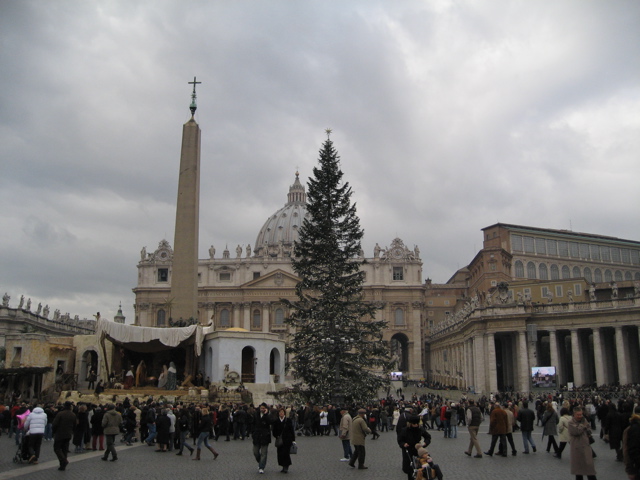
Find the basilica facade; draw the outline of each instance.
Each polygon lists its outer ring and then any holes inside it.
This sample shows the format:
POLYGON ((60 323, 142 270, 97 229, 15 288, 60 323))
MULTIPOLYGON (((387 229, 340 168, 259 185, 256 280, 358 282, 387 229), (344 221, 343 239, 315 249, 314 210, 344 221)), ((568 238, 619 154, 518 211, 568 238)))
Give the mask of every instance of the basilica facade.
MULTIPOLYGON (((288 335, 288 326, 284 323, 289 311, 283 300, 296 301, 295 288, 298 280, 290 264, 294 241, 298 238, 298 230, 307 214, 305 189, 296 174, 294 183, 290 186, 285 205, 268 218, 260 230, 253 245, 239 245, 233 250, 225 249, 221 255, 211 245, 208 258, 198 260, 198 323, 206 325, 212 323, 216 330, 241 329, 251 332, 276 333, 286 342, 288 335)), ((365 299, 378 307, 376 318, 387 320, 389 327, 384 337, 389 343, 391 356, 395 359, 397 371, 402 371, 407 378, 419 379, 424 377, 424 289, 422 263, 418 247, 408 248, 401 239, 397 238, 384 248, 377 245, 363 267, 366 278, 364 286, 365 299)), ((135 324, 141 326, 168 327, 178 320, 172 317, 170 293, 173 251, 167 240, 162 240, 155 251, 149 252, 143 249, 138 267, 138 285, 133 289, 136 296, 135 311, 135 324)))
MULTIPOLYGON (((363 265, 365 300, 378 307, 376 318, 388 321, 384 339, 389 344, 389 354, 405 380, 425 379, 479 392, 531 389, 531 367, 555 366, 557 384, 591 384, 640 382, 640 370, 630 368, 640 361, 640 243, 604 236, 497 223, 483 229, 483 247, 467 266, 454 273, 448 282, 438 285, 425 278, 418 246, 409 247, 398 237, 382 248, 377 243, 363 265)), ((198 324, 211 325, 218 331, 229 329, 276 334, 286 342, 289 334, 285 320, 290 313, 283 299, 296 301, 295 286, 298 281, 290 261, 297 232, 307 214, 305 189, 297 175, 288 192, 286 204, 266 220, 253 243, 218 252, 211 245, 208 258, 198 259, 198 324)), ((135 288, 135 326, 170 327, 180 320, 173 318, 171 292, 173 249, 164 239, 153 252, 142 251, 138 267, 138 282, 135 288)))

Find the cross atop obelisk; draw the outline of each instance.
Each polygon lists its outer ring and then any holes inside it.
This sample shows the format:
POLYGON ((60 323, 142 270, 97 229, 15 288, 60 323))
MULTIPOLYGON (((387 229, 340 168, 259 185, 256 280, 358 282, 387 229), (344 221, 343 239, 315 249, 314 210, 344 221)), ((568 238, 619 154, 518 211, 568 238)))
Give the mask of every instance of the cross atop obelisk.
POLYGON ((196 81, 196 77, 194 75, 194 79, 192 82, 188 82, 188 84, 193 84, 193 91, 191 97, 192 101, 190 107, 191 112, 193 117, 197 108, 196 101, 196 86, 197 84, 201 84, 203 82, 200 82, 196 81))

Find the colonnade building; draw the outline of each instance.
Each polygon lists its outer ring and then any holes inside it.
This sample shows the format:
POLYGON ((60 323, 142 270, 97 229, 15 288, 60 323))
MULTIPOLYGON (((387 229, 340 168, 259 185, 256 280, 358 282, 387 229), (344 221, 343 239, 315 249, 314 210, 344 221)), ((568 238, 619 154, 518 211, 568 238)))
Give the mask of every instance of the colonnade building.
POLYGON ((459 298, 455 310, 427 333, 428 375, 435 380, 482 392, 502 390, 530 391, 532 367, 555 367, 558 385, 628 384, 640 382, 640 278, 640 243, 604 236, 503 224, 497 224, 484 229, 484 247, 466 268, 456 273, 449 284, 452 290, 461 284, 468 285, 464 298, 459 298))

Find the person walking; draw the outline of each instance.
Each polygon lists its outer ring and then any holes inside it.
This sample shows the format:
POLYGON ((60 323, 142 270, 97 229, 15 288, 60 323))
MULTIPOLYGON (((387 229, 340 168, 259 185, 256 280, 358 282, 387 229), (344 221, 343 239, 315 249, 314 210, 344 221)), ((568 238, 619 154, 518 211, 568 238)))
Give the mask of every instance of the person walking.
POLYGON ((147 425, 148 435, 145 440, 146 444, 149 446, 153 446, 153 444, 157 435, 156 424, 156 408, 153 402, 148 408, 145 421, 146 425, 147 425))
POLYGON ((24 426, 24 430, 29 439, 29 463, 34 464, 38 463, 42 441, 47 423, 47 415, 41 407, 36 406, 27 418, 24 426))
POLYGON ((570 441, 570 437, 568 429, 568 425, 572 418, 569 411, 566 407, 562 407, 560 411, 560 417, 558 427, 558 438, 560 442, 558 450, 556 454, 554 454, 555 457, 561 459, 562 453, 567 445, 570 441))
POLYGON ((520 424, 524 449, 524 454, 529 454, 529 446, 531 446, 533 452, 537 452, 535 443, 532 437, 536 415, 534 411, 528 408, 528 402, 523 400, 523 406, 518 412, 517 419, 520 424))
POLYGON ((515 419, 513 411, 509 408, 505 408, 504 410, 507 415, 508 419, 508 427, 507 431, 506 438, 512 450, 512 455, 515 456, 517 455, 517 451, 514 443, 513 436, 513 431, 515 423, 515 419))
POLYGON ((96 407, 94 410, 90 420, 91 427, 92 443, 91 450, 96 451, 98 448, 102 451, 104 451, 104 434, 102 426, 102 422, 104 415, 104 410, 100 407, 96 407))
POLYGON ((187 408, 184 407, 179 410, 177 425, 177 430, 179 437, 179 452, 175 455, 182 456, 184 448, 188 449, 190 453, 189 455, 193 454, 194 450, 186 441, 186 435, 190 432, 191 422, 191 417, 187 408))
POLYGON ((558 446, 554 437, 558 435, 557 429, 557 425, 559 422, 559 417, 554 409, 552 404, 548 403, 542 420, 543 428, 543 436, 548 436, 547 448, 546 449, 547 453, 549 453, 552 445, 554 449, 554 454, 558 454, 558 446))
POLYGON ((136 407, 132 405, 123 413, 123 426, 125 431, 125 435, 124 439, 126 446, 132 446, 132 440, 135 435, 135 432, 137 424, 136 415, 135 411, 136 407))
POLYGON ((104 415, 102 421, 102 425, 105 437, 106 437, 106 449, 104 455, 100 458, 104 461, 107 461, 110 453, 112 457, 110 461, 115 461, 118 459, 116 450, 115 449, 115 438, 120 432, 120 426, 122 423, 122 418, 120 413, 115 410, 114 404, 107 404, 107 410, 104 415))
POLYGON ((343 458, 340 459, 340 461, 349 461, 353 453, 351 447, 351 429, 353 421, 351 416, 348 411, 347 407, 342 407, 340 411, 341 415, 339 430, 339 437, 341 440, 343 448, 343 458))
POLYGON ((202 460, 200 459, 202 444, 204 443, 205 447, 213 454, 215 460, 219 455, 217 451, 211 447, 208 441, 211 428, 213 424, 209 409, 205 407, 201 409, 201 413, 202 417, 198 429, 198 436, 197 440, 196 457, 192 460, 202 460))
POLYGON ((470 438, 468 449, 464 452, 467 456, 471 456, 473 452, 473 448, 475 447, 476 451, 474 458, 482 458, 482 450, 477 437, 478 431, 483 418, 482 413, 473 400, 469 400, 469 407, 466 412, 466 421, 470 438))
POLYGON ((272 433, 275 438, 275 443, 277 450, 277 457, 278 465, 283 467, 281 471, 283 473, 288 473, 289 466, 292 465, 290 453, 291 446, 295 440, 295 431, 293 425, 292 420, 286 416, 286 411, 284 408, 280 408, 278 412, 278 418, 273 422, 272 429, 272 433))
POLYGON ((622 443, 625 468, 629 480, 640 480, 640 406, 636 406, 633 414, 629 420, 629 427, 627 427, 623 433, 623 439, 622 443))
POLYGON ((364 465, 366 456, 365 445, 365 439, 366 435, 372 433, 369 428, 365 419, 366 411, 364 408, 358 409, 358 415, 355 420, 353 420, 351 432, 351 440, 354 448, 354 452, 348 464, 351 468, 355 468, 355 462, 358 461, 358 469, 365 469, 369 468, 364 465))
POLYGON ((505 411, 501 407, 497 401, 490 415, 489 433, 492 437, 491 443, 489 451, 483 453, 486 455, 492 456, 494 451, 495 446, 498 441, 500 442, 499 451, 499 455, 506 457, 507 455, 506 436, 508 428, 508 417, 505 411))
POLYGON ((54 451, 59 461, 60 466, 58 470, 64 471, 69 463, 67 457, 69 449, 69 444, 73 436, 74 429, 77 422, 77 418, 75 414, 72 410, 72 403, 68 401, 64 404, 63 410, 57 413, 52 424, 52 429, 54 437, 54 451))
POLYGON ((413 458, 418 456, 417 448, 420 447, 425 448, 428 446, 427 442, 422 443, 422 433, 420 427, 420 417, 416 415, 409 418, 407 425, 402 431, 398 437, 398 444, 403 452, 403 459, 402 468, 403 472, 407 474, 409 480, 413 480, 414 471, 413 458))
POLYGON ((596 480, 596 472, 593 457, 593 452, 590 443, 591 430, 589 421, 584 416, 582 407, 576 405, 573 412, 573 417, 568 425, 568 429, 570 437, 571 474, 575 476, 576 480, 582 480, 585 474, 589 480, 596 480))
POLYGON ((258 473, 263 474, 266 467, 268 452, 268 447, 271 442, 271 428, 272 420, 266 403, 262 403, 255 415, 255 427, 253 435, 253 453, 255 458, 258 463, 258 473))

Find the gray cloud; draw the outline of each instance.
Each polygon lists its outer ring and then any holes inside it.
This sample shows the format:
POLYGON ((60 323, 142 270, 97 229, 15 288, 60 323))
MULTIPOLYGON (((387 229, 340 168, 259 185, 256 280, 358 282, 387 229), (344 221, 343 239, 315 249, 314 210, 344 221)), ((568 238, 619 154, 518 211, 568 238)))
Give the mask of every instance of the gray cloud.
POLYGON ((481 248, 481 228, 498 221, 603 234, 632 239, 640 238, 637 216, 640 89, 637 22, 640 6, 631 0, 611 3, 566 0, 542 6, 534 2, 441 2, 324 1, 152 2, 4 2, 0 19, 0 76, 1 214, 0 288, 17 298, 23 293, 59 309, 86 317, 97 311, 112 317, 120 300, 130 319, 139 248, 153 249, 163 237, 172 243, 182 122, 188 120, 189 80, 198 75, 198 120, 202 128, 201 255, 212 242, 219 249, 253 242, 266 218, 283 205, 297 168, 304 182, 315 166, 325 127, 330 127, 365 230, 364 248, 370 254, 376 241, 383 246, 399 235, 409 246, 420 245, 426 276, 443 283, 481 248))

